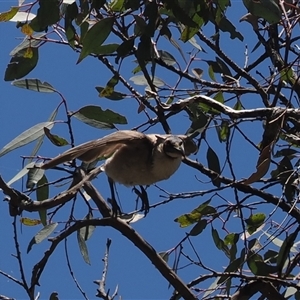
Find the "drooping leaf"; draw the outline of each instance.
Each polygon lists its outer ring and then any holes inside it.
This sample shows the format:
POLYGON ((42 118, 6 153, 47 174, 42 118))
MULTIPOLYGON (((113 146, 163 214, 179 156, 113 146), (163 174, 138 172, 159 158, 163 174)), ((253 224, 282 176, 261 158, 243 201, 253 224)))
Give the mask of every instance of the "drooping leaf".
POLYGON ((118 65, 120 57, 121 58, 123 58, 130 54, 134 49, 134 43, 135 39, 133 38, 129 38, 131 39, 126 40, 121 44, 120 44, 116 50, 117 52, 117 56, 115 60, 115 61, 118 65))
POLYGON ((23 49, 16 54, 16 55, 12 57, 6 69, 4 79, 6 81, 11 81, 17 79, 19 79, 25 76, 33 70, 37 64, 39 56, 38 53, 38 48, 33 48, 29 47, 23 49))
POLYGON ((19 79, 21 80, 16 80, 11 83, 12 85, 17 87, 26 89, 38 92, 50 93, 55 92, 55 91, 54 87, 47 82, 43 82, 38 79, 19 79))
MULTIPOLYGON (((222 173, 221 172, 220 163, 217 155, 211 147, 209 147, 207 152, 207 156, 208 166, 209 168, 218 174, 222 173)), ((221 183, 217 175, 216 178, 213 179, 212 182, 216 187, 220 187, 221 185, 221 183)))
POLYGON ((85 262, 90 265, 91 264, 90 261, 88 251, 88 249, 85 241, 80 234, 80 231, 77 231, 77 238, 78 244, 80 251, 81 254, 85 262))
POLYGON ((91 126, 98 128, 107 129, 111 129, 115 128, 114 124, 127 124, 127 121, 125 117, 108 109, 106 110, 102 110, 102 108, 98 106, 89 105, 91 106, 87 106, 83 107, 77 111, 74 115, 74 117, 91 126))
POLYGON ((60 137, 57 135, 51 133, 49 129, 45 127, 44 130, 44 132, 47 138, 55 145, 61 147, 61 146, 65 146, 69 144, 64 138, 60 137))
POLYGON ((203 219, 199 220, 197 224, 191 229, 190 234, 191 236, 195 236, 199 235, 206 227, 207 225, 207 221, 206 219, 203 219))
POLYGON ((246 184, 250 184, 259 180, 268 172, 271 160, 271 157, 272 143, 271 143, 265 147, 261 152, 256 166, 256 172, 250 175, 250 177, 243 182, 246 184))
MULTIPOLYGON (((84 241, 87 241, 92 235, 96 227, 93 225, 88 225, 85 227, 83 227, 79 229, 79 234, 84 241)), ((84 218, 84 220, 89 220, 93 218, 93 214, 92 213, 88 213, 84 218)))
POLYGON ((49 129, 53 128, 54 122, 42 122, 28 129, 22 133, 6 145, 0 150, 0 157, 15 149, 23 146, 35 140, 44 134, 44 127, 45 127, 49 129))
POLYGON ((92 53, 97 53, 98 50, 109 35, 111 31, 114 22, 114 18, 113 17, 109 17, 103 19, 99 21, 94 25, 90 28, 83 38, 82 43, 83 46, 78 60, 77 64, 81 62, 85 57, 92 53))
MULTIPOLYGON (((37 182, 37 188, 36 193, 37 201, 42 201, 49 198, 49 187, 47 178, 44 173, 42 178, 37 182)), ((38 211, 42 224, 45 226, 47 225, 47 211, 46 209, 42 209, 38 211)))
POLYGON ((41 179, 44 175, 44 170, 40 168, 42 164, 40 163, 36 163, 34 167, 29 169, 28 175, 26 183, 26 188, 31 189, 37 184, 37 182, 41 180, 41 179))
POLYGON ((215 244, 218 249, 223 251, 226 255, 226 256, 230 257, 230 253, 229 248, 225 245, 224 241, 220 238, 218 233, 216 229, 212 228, 212 234, 213 240, 215 244))
POLYGON ((39 7, 37 11, 37 16, 31 21, 29 25, 34 31, 39 32, 47 30, 47 27, 51 25, 56 24, 60 19, 60 1, 58 0, 39 0, 39 7))
POLYGON ((58 224, 59 223, 51 223, 51 224, 44 226, 32 239, 29 244, 27 248, 27 253, 29 253, 32 248, 33 245, 36 244, 40 243, 45 239, 54 231, 58 224))

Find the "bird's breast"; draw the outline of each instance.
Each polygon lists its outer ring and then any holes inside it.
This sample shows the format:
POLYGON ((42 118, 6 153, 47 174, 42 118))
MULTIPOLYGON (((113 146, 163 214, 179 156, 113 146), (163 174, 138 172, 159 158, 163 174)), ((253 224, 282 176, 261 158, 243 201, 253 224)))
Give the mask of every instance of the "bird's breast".
POLYGON ((128 186, 141 185, 150 185, 162 180, 168 179, 179 167, 181 162, 181 158, 173 158, 167 157, 164 153, 157 151, 153 153, 152 150, 142 145, 137 145, 134 150, 132 147, 125 146, 121 148, 110 158, 105 162, 105 173, 114 181, 128 186))

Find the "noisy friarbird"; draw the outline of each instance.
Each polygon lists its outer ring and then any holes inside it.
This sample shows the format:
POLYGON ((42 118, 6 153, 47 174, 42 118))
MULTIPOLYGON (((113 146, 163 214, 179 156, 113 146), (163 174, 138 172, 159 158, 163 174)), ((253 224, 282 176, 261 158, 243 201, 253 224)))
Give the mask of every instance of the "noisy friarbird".
POLYGON ((47 169, 52 168, 62 163, 70 161, 76 158, 87 163, 92 162, 99 158, 107 158, 104 164, 104 170, 111 181, 120 183, 127 186, 144 185, 150 185, 163 180, 167 179, 178 169, 183 158, 197 151, 197 147, 193 141, 188 136, 182 135, 176 135, 146 134, 135 131, 127 130, 121 130, 98 139, 84 143, 68 150, 58 156, 43 164, 40 168, 47 169))

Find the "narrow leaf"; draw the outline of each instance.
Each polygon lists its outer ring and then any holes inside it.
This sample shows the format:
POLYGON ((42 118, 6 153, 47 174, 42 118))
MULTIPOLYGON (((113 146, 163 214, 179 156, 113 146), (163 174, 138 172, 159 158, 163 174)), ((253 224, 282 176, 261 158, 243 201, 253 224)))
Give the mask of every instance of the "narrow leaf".
POLYGON ((90 261, 88 251, 88 249, 84 239, 80 234, 80 231, 77 231, 77 239, 80 251, 85 262, 90 265, 91 264, 90 261))
POLYGON ((12 85, 17 87, 26 89, 38 92, 50 93, 55 92, 55 91, 54 87, 49 84, 50 83, 40 81, 39 79, 19 79, 21 80, 16 80, 12 82, 12 85))
POLYGON ((44 134, 44 127, 48 128, 52 128, 54 124, 54 122, 44 122, 36 125, 23 132, 0 150, 0 157, 15 149, 23 146, 37 139, 44 134))
POLYGON ((54 231, 58 224, 59 223, 52 223, 48 225, 47 225, 38 232, 32 239, 29 244, 27 248, 27 253, 29 253, 33 245, 36 244, 40 243, 45 239, 54 231))

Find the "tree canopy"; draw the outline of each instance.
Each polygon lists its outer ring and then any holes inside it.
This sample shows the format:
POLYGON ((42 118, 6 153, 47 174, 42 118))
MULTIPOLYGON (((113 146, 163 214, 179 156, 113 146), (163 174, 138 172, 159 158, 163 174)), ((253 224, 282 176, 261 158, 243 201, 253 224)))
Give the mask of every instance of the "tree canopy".
MULTIPOLYGON (((0 299, 15 299, 14 286, 20 287, 28 299, 59 299, 66 291, 57 290, 57 282, 65 279, 52 267, 57 253, 64 254, 64 269, 73 283, 66 288, 77 291, 71 294, 86 299, 97 297, 110 300, 119 297, 154 297, 152 284, 160 282, 165 293, 160 298, 180 299, 300 299, 298 234, 300 230, 299 189, 299 147, 300 143, 299 98, 300 94, 298 33, 300 10, 298 1, 245 0, 241 3, 227 1, 185 0, 41 0, 33 2, 19 0, 17 5, 0 14, 0 22, 10 21, 6 26, 17 25, 13 32, 23 34, 23 41, 11 49, 1 86, 11 82, 14 88, 21 88, 25 98, 30 91, 37 92, 40 98, 57 102, 52 110, 39 102, 30 112, 33 117, 45 112, 49 117, 27 128, 17 121, 19 135, 6 137, 9 141, 0 150, 1 162, 11 160, 23 169, 10 178, 1 170, 0 183, 5 199, 1 206, 11 236, 1 240, 12 247, 2 252, 2 259, 8 259, 13 248, 13 267, 0 266, 0 283, 9 280, 0 299), (183 158, 183 167, 167 181, 145 188, 146 196, 117 185, 117 196, 124 214, 116 217, 112 212, 108 189, 99 162, 83 170, 77 160, 48 171, 41 170, 41 164, 69 148, 91 139, 102 137, 119 129, 129 129, 147 133, 184 134, 193 139, 199 149, 195 155, 183 158), (146 217, 139 202, 143 196, 149 198, 150 210, 146 217), (91 257, 99 257, 97 278, 93 277, 91 257), (132 275, 138 286, 126 287, 121 283, 132 275), (129 259, 134 262, 129 271, 117 269, 129 259), (75 244, 79 250, 82 261, 73 261, 75 244), (64 90, 52 83, 50 79, 66 82, 64 90), (81 91, 98 99, 75 98, 81 91), (51 64, 57 68, 55 76, 46 73, 51 64), (137 262, 139 254, 144 257, 140 269, 137 262), (105 245, 101 246, 92 238, 96 235, 105 245), (42 76, 32 76, 40 68, 42 76), (110 270, 115 270, 113 282, 110 276, 110 270), (53 56, 44 56, 50 48, 53 56), (120 247, 114 251, 115 239, 120 247), (139 280, 145 280, 144 285, 139 286, 139 280), (73 66, 66 61, 71 58, 73 66), (137 269, 144 271, 137 275, 137 269)), ((1 54, 7 59, 8 53, 1 54)))

